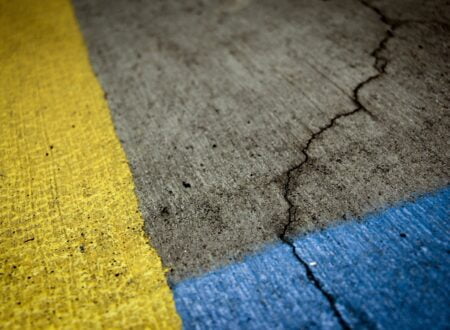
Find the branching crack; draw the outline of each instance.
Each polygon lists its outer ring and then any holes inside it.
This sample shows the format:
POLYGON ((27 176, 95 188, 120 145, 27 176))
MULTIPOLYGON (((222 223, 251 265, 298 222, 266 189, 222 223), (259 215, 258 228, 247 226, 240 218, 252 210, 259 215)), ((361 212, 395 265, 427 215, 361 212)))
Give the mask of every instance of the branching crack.
POLYGON ((401 22, 395 22, 384 15, 380 9, 372 5, 364 0, 360 0, 361 3, 376 13, 382 22, 388 26, 384 36, 375 49, 370 54, 375 60, 373 66, 377 73, 369 77, 365 80, 361 82, 353 89, 352 100, 357 107, 351 111, 339 114, 332 118, 329 123, 311 135, 301 152, 304 156, 303 161, 289 169, 286 173, 286 178, 283 197, 288 205, 288 211, 287 220, 279 237, 286 244, 292 247, 293 254, 304 268, 308 279, 321 293, 328 302, 333 313, 340 325, 344 329, 351 329, 351 327, 343 317, 337 306, 336 298, 331 293, 327 291, 320 279, 316 276, 309 265, 301 256, 297 251, 293 241, 289 238, 288 233, 290 226, 295 221, 296 209, 294 204, 290 197, 290 189, 293 173, 299 171, 309 160, 309 149, 313 141, 320 136, 326 131, 334 126, 339 119, 350 116, 359 112, 364 112, 373 118, 375 118, 373 114, 361 103, 359 95, 360 90, 367 84, 383 75, 385 72, 388 60, 380 54, 385 49, 388 42, 394 35, 394 30, 403 23, 401 22))

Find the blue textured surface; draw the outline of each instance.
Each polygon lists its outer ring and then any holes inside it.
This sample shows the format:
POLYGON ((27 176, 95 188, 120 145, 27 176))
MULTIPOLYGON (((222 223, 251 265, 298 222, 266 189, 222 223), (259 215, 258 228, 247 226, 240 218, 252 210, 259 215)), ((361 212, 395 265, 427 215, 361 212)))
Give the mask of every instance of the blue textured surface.
POLYGON ((329 328, 337 328, 337 322, 329 308, 328 303, 324 297, 317 294, 317 289, 308 281, 303 268, 292 254, 292 247, 280 245, 270 248, 258 255, 247 258, 245 262, 229 266, 221 270, 210 273, 206 276, 186 281, 177 285, 174 291, 178 311, 182 317, 185 329, 269 329, 295 328, 300 324, 310 327, 315 327, 323 325, 329 328))
POLYGON ((450 246, 450 188, 435 195, 419 199, 416 203, 406 203, 400 207, 388 209, 382 213, 366 218, 363 223, 348 223, 314 235, 307 236, 295 242, 297 256, 308 262, 316 261, 318 265, 312 269, 315 275, 323 284, 325 289, 336 298, 338 308, 346 321, 351 325, 357 327, 361 326, 397 329, 439 329, 450 328, 450 246))
MULTIPOLYGON (((342 317, 351 327, 393 329, 448 329, 450 325, 450 261, 450 220, 450 186, 440 192, 420 198, 413 203, 405 203, 376 215, 369 216, 361 222, 351 222, 303 237, 295 241, 296 254, 310 266, 315 277, 336 302, 336 307, 342 317)), ((337 320, 322 292, 307 279, 305 269, 294 255, 291 247, 279 243, 244 261, 178 284, 174 290, 177 307, 186 329, 218 329, 234 328, 257 329, 340 328, 337 320)))

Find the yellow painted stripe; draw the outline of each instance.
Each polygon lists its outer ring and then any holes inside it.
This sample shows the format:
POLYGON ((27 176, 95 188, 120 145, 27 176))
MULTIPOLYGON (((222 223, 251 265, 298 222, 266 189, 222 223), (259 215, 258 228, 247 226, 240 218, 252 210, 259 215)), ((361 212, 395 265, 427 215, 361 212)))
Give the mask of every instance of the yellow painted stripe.
POLYGON ((0 0, 0 265, 0 328, 179 328, 181 323, 157 253, 149 246, 142 229, 143 221, 139 212, 131 176, 124 153, 115 135, 103 93, 91 70, 85 47, 68 0, 14 0, 0 0))

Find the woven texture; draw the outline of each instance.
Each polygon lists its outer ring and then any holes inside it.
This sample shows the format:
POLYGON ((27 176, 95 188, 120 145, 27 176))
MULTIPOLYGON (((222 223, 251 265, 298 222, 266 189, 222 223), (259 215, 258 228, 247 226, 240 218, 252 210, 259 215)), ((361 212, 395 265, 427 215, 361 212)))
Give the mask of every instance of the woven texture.
POLYGON ((115 134, 103 93, 90 67, 85 47, 68 1, 20 1, 0 1, 0 227, 1 231, 0 252, 0 328, 41 328, 45 327, 68 328, 179 328, 181 323, 157 253, 148 244, 142 230, 143 221, 140 214, 127 161, 115 134))

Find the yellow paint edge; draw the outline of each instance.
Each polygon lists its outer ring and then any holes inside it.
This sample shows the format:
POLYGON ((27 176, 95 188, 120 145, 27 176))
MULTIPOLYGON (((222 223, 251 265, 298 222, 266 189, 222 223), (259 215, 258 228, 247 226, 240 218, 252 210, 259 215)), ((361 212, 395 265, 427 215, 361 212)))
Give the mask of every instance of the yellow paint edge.
POLYGON ((115 134, 103 93, 91 69, 84 44, 68 0, 35 1, 31 0, 6 1, 0 1, 0 255, 0 328, 13 328, 181 328, 181 322, 176 310, 171 290, 167 285, 160 259, 143 234, 143 220, 139 210, 132 179, 125 155, 115 134))

